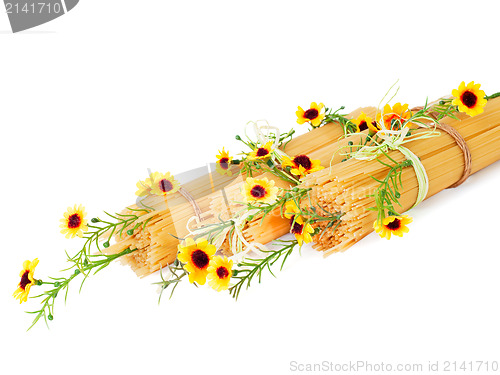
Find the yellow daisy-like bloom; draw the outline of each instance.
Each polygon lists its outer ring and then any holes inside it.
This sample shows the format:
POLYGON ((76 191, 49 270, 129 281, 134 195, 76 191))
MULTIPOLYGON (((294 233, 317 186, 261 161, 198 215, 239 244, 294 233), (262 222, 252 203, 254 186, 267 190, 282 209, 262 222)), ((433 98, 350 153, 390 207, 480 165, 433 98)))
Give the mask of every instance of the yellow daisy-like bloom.
POLYGON ((466 86, 464 81, 458 86, 458 89, 453 89, 452 94, 455 98, 453 99, 452 104, 458 106, 460 112, 464 112, 470 116, 474 116, 483 112, 483 109, 487 102, 487 99, 485 99, 485 92, 482 90, 480 90, 480 84, 475 84, 474 81, 470 82, 466 86))
MULTIPOLYGON (((383 121, 381 123, 382 113, 377 113, 376 121, 379 127, 383 127, 388 130, 400 130, 400 128, 407 120, 411 118, 412 112, 408 108, 408 104, 397 103, 392 107, 388 104, 385 105, 383 111, 383 121)), ((410 127, 408 122, 403 126, 410 127)))
POLYGON ((290 173, 296 176, 303 177, 310 173, 320 170, 325 168, 320 165, 320 160, 311 160, 308 156, 304 155, 298 155, 291 159, 285 156, 283 157, 282 168, 291 167, 290 173))
POLYGON ((138 181, 136 185, 138 189, 135 194, 140 197, 143 197, 149 195, 151 192, 151 178, 150 180, 149 178, 144 181, 138 181))
POLYGON ((363 112, 355 119, 351 120, 351 122, 355 124, 357 127, 356 133, 357 133, 361 132, 370 128, 370 124, 373 122, 372 118, 368 116, 363 112))
POLYGON ((228 259, 225 255, 224 258, 219 256, 215 256, 210 262, 208 269, 208 274, 207 276, 209 285, 215 290, 220 291, 228 289, 230 280, 232 276, 232 271, 233 261, 228 259))
POLYGON ((290 200, 286 202, 285 205, 283 213, 285 217, 285 218, 292 219, 293 219, 296 214, 300 213, 300 209, 299 208, 294 200, 290 200))
POLYGON ((410 231, 406 225, 412 222, 412 218, 406 214, 402 216, 389 216, 383 219, 382 225, 379 225, 378 221, 375 221, 373 225, 374 230, 383 238, 390 239, 392 234, 397 236, 402 237, 404 233, 408 233, 410 231))
POLYGON ((381 130, 382 130, 382 128, 379 123, 376 122, 378 121, 373 121, 369 123, 367 123, 368 127, 372 133, 376 133, 381 130))
POLYGON ((286 202, 284 210, 284 216, 290 220, 290 226, 291 224, 290 232, 294 234, 300 246, 302 246, 302 243, 308 243, 312 241, 312 237, 311 234, 315 231, 310 224, 306 224, 302 216, 297 216, 300 212, 299 208, 295 201, 291 200, 286 202))
POLYGON ((304 243, 308 243, 312 242, 312 238, 311 234, 315 231, 309 223, 305 224, 305 223, 302 217, 295 217, 291 219, 291 227, 290 232, 293 233, 300 246, 304 243))
POLYGON ((165 173, 155 172, 150 175, 151 183, 151 194, 162 196, 169 194, 172 194, 178 191, 180 187, 180 184, 169 172, 165 173))
POLYGON ((251 152, 249 153, 248 158, 251 160, 258 160, 267 159, 271 155, 273 143, 272 141, 268 142, 264 145, 260 147, 256 148, 251 152))
POLYGON ((272 179, 271 181, 266 178, 256 179, 250 177, 246 179, 244 186, 244 198, 245 202, 250 203, 260 202, 263 203, 272 203, 276 200, 279 188, 275 186, 275 183, 272 179))
POLYGON ((209 264, 216 251, 216 247, 203 238, 199 239, 195 242, 192 238, 187 238, 183 245, 178 245, 179 252, 177 257, 180 262, 185 263, 183 267, 189 274, 189 280, 192 284, 195 282, 200 285, 205 285, 209 264))
POLYGON ((233 175, 230 169, 232 158, 234 157, 230 157, 228 151, 227 153, 223 147, 222 151, 219 150, 219 154, 215 156, 219 159, 217 160, 216 167, 217 172, 221 174, 222 175, 226 174, 229 176, 233 175))
POLYGON ((20 300, 20 303, 26 302, 32 285, 37 281, 34 278, 34 273, 35 269, 39 262, 37 258, 32 261, 26 260, 23 264, 23 268, 19 275, 21 279, 17 289, 13 294, 15 298, 20 300))
POLYGON ((325 116, 325 114, 321 112, 325 105, 322 103, 317 104, 316 102, 312 102, 309 109, 305 110, 299 106, 296 112, 297 118, 297 124, 303 124, 309 121, 313 127, 319 126, 323 120, 325 116))
POLYGON ((85 218, 86 214, 84 207, 81 205, 77 206, 76 204, 73 208, 69 207, 68 208, 66 213, 64 213, 64 218, 60 220, 62 224, 59 226, 62 228, 61 233, 66 235, 66 238, 73 238, 76 236, 83 237, 83 232, 88 231, 87 222, 85 218))

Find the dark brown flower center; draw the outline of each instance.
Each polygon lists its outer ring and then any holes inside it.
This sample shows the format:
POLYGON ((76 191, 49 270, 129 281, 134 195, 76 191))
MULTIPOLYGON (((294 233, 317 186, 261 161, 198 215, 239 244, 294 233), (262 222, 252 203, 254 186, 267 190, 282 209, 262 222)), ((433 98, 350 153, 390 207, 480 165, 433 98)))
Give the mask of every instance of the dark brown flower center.
POLYGON ((364 130, 368 129, 368 127, 367 122, 363 120, 363 122, 362 120, 358 126, 360 131, 364 131, 364 130))
POLYGON ((166 193, 172 190, 173 189, 173 185, 171 181, 167 179, 162 179, 159 183, 160 190, 166 193))
POLYGON ((306 111, 305 112, 303 116, 305 118, 310 119, 308 120, 313 120, 317 118, 319 114, 319 111, 316 109, 311 108, 306 111))
POLYGON ((191 259, 193 264, 199 269, 203 269, 207 267, 209 263, 210 260, 208 255, 203 251, 199 249, 196 250, 191 253, 191 259))
POLYGON ((302 234, 303 227, 304 225, 297 222, 295 221, 294 223, 294 216, 292 216, 291 221, 291 225, 292 225, 291 229, 291 233, 294 234, 302 234))
POLYGON ((229 167, 229 159, 225 157, 219 160, 220 167, 223 169, 227 170, 229 167))
POLYGON ((401 221, 397 218, 393 220, 393 221, 386 225, 387 228, 394 231, 394 230, 398 230, 401 226, 401 221))
POLYGON ((262 148, 262 147, 258 149, 256 153, 256 156, 261 157, 265 156, 269 154, 269 150, 265 148, 262 148))
POLYGON ((381 130, 381 126, 379 126, 379 124, 375 121, 373 121, 372 124, 377 130, 381 130))
POLYGON ((29 270, 26 270, 22 276, 21 279, 19 286, 24 290, 25 290, 26 286, 30 284, 31 284, 31 282, 29 278, 29 270))
POLYGON ((229 272, 226 267, 220 266, 222 267, 218 267, 216 271, 217 275, 220 278, 218 279, 223 279, 227 277, 229 274, 229 272))
POLYGON ((256 185, 251 189, 250 194, 255 198, 261 198, 265 196, 266 195, 266 191, 264 187, 260 185, 256 185))
POLYGON ((80 226, 81 222, 81 218, 79 214, 75 213, 75 214, 70 215, 68 219, 68 228, 77 228, 80 226))
POLYGON ((466 91, 462 94, 461 99, 462 103, 467 107, 469 108, 473 108, 476 105, 478 97, 477 99, 477 95, 470 91, 466 91))
POLYGON ((294 164, 298 167, 301 166, 307 170, 310 170, 312 166, 312 165, 311 161, 309 157, 305 155, 297 155, 293 160, 294 164))

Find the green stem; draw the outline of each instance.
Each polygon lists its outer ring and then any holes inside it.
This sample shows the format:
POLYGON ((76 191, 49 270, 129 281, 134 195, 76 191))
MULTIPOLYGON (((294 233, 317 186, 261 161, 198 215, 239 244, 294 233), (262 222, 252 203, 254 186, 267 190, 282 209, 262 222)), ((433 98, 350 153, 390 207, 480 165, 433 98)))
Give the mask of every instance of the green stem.
POLYGON ((53 285, 56 283, 54 282, 47 282, 43 281, 40 279, 36 280, 35 279, 35 283, 38 287, 39 286, 48 284, 46 285, 53 285))
POLYGON ((500 92, 498 92, 491 95, 487 96, 485 96, 485 99, 490 100, 496 98, 500 96, 500 92))
POLYGON ((268 170, 272 173, 283 180, 287 181, 295 185, 298 185, 300 181, 292 177, 283 171, 278 169, 277 167, 273 167, 275 168, 268 170))
POLYGON ((400 195, 399 190, 402 186, 401 174, 403 169, 412 165, 413 164, 411 160, 406 160, 400 163, 397 162, 384 153, 395 165, 392 166, 384 162, 378 158, 375 160, 389 168, 389 172, 383 180, 379 180, 371 176, 369 176, 380 184, 377 188, 375 194, 369 195, 375 199, 375 206, 367 209, 373 211, 377 211, 377 222, 381 223, 385 217, 386 209, 389 215, 399 215, 399 214, 394 207, 394 203, 400 205, 399 200, 400 195))
POLYGON ((102 257, 104 258, 96 261, 91 261, 80 270, 79 268, 75 269, 73 273, 67 278, 53 278, 54 282, 42 282, 42 284, 50 284, 55 287, 37 296, 31 297, 34 298, 45 297, 42 301, 42 306, 39 310, 27 313, 36 314, 35 318, 32 324, 28 329, 29 330, 43 317, 48 327, 47 319, 53 321, 54 307, 54 302, 60 292, 66 289, 65 298, 66 301, 70 282, 79 275, 83 274, 85 278, 82 282, 83 283, 93 269, 95 269, 94 274, 106 267, 114 260, 122 256, 127 255, 137 250, 128 248, 119 253, 111 255, 102 255, 90 256, 93 257, 102 257))
MULTIPOLYGON (((150 211, 143 209, 129 209, 133 212, 137 212, 137 214, 129 214, 125 215, 119 214, 112 215, 104 212, 110 217, 116 220, 116 222, 112 222, 99 219, 92 220, 92 224, 88 225, 89 229, 95 229, 84 233, 85 242, 82 249, 72 257, 67 256, 71 262, 74 263, 70 268, 77 267, 83 274, 85 266, 89 263, 90 251, 92 245, 94 242, 100 253, 101 251, 99 241, 104 234, 110 232, 104 245, 104 246, 109 245, 109 242, 114 234, 122 235, 123 231, 129 226, 139 219, 143 215, 150 212, 150 211), (105 225, 103 226, 98 226, 99 222, 105 225)), ((144 223, 145 225, 149 220, 144 223)), ((137 226, 133 228, 135 230, 137 226)))
POLYGON ((170 295, 169 299, 171 299, 173 295, 175 290, 182 279, 184 277, 188 275, 187 271, 183 268, 183 264, 179 262, 178 266, 175 266, 176 263, 174 261, 174 266, 170 266, 168 267, 170 271, 174 276, 174 278, 167 280, 164 279, 162 274, 160 271, 160 276, 162 280, 161 282, 152 283, 161 286, 161 291, 159 296, 158 303, 159 304, 164 291, 171 285, 173 285, 170 295), (181 272, 180 276, 176 272, 181 272))
POLYGON ((233 278, 239 281, 237 283, 229 288, 229 293, 236 299, 237 299, 242 288, 246 284, 247 290, 253 278, 257 275, 259 283, 261 282, 262 271, 267 268, 274 277, 271 266, 283 257, 280 270, 282 269, 286 261, 293 251, 298 242, 297 240, 285 241, 278 240, 274 242, 285 244, 280 249, 264 251, 266 255, 263 259, 243 259, 238 266, 247 268, 237 270, 233 278), (245 274, 241 276, 237 275, 245 274))

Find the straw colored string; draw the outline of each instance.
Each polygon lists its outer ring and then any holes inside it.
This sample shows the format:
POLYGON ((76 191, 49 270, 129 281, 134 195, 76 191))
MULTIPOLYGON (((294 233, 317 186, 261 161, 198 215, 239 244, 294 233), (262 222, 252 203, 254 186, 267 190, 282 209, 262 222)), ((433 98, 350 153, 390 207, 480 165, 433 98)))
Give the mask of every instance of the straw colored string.
MULTIPOLYGON (((465 140, 461 135, 454 127, 441 123, 437 121, 437 112, 431 112, 427 114, 436 120, 435 124, 436 128, 441 130, 445 132, 451 136, 457 144, 460 149, 462 150, 464 158, 464 170, 462 175, 460 179, 456 182, 447 188, 454 188, 459 186, 468 179, 472 171, 472 158, 470 150, 465 140)), ((415 107, 410 111, 419 111, 424 107, 415 107)))
POLYGON ((202 221, 201 214, 202 213, 200 208, 194 199, 191 195, 186 189, 181 187, 179 190, 178 190, 181 195, 183 195, 186 199, 191 205, 192 206, 198 221, 202 221))

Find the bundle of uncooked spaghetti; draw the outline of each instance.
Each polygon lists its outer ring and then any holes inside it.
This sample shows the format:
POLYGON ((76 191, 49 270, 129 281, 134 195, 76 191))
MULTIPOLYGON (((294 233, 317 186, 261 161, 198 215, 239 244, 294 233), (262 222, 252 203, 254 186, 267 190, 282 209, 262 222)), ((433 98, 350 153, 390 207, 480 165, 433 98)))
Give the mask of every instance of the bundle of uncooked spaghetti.
MULTIPOLYGON (((375 160, 370 161, 351 159, 347 161, 307 176, 303 182, 303 186, 312 187, 312 202, 332 212, 339 212, 343 214, 340 225, 334 230, 328 228, 322 236, 316 236, 314 247, 328 254, 345 250, 374 230, 372 225, 377 218, 377 212, 367 210, 375 205, 373 194, 379 185, 372 177, 382 180, 387 176, 389 168, 375 160)), ((472 117, 461 116, 461 121, 446 118, 440 123, 452 126, 461 136, 470 150, 471 159, 470 172, 473 173, 495 162, 500 160, 500 98, 488 101, 483 114, 472 117)), ((442 130, 442 136, 418 140, 406 144, 407 148, 420 158, 429 179, 429 188, 426 198, 454 185, 464 174, 464 154, 457 144, 457 140, 442 130)), ((402 213, 415 204, 419 187, 414 169, 409 167, 402 170, 402 187, 400 199, 402 213)), ((406 159, 397 149, 387 154, 398 163, 406 159)))
MULTIPOLYGON (((248 242, 252 242, 265 244, 283 235, 287 234, 290 230, 290 220, 282 217, 279 213, 280 209, 276 209, 273 213, 267 215, 262 219, 263 214, 257 215, 250 220, 243 230, 243 234, 248 242)), ((243 183, 240 181, 218 193, 209 195, 210 203, 210 210, 216 216, 221 215, 226 219, 243 208, 243 205, 235 202, 241 202, 241 187, 243 183)), ((352 135, 348 138, 341 138, 326 145, 319 149, 309 152, 308 156, 312 159, 320 160, 322 165, 326 166, 335 165, 341 162, 345 156, 338 152, 339 148, 348 148, 349 144, 358 144, 365 139, 368 133, 366 131, 361 133, 352 135)), ((280 188, 291 188, 288 184, 278 180, 275 176, 267 175, 265 177, 275 180, 280 188)), ((227 255, 232 255, 227 247, 222 248, 227 255)))
MULTIPOLYGON (((291 141, 286 150, 290 155, 306 153, 313 159, 319 159, 324 166, 333 166, 305 177, 302 187, 312 187, 312 204, 320 206, 330 212, 339 212, 343 214, 340 225, 334 230, 328 229, 320 236, 316 236, 314 247, 328 254, 346 249, 372 231, 376 213, 366 210, 374 205, 373 192, 378 185, 370 176, 380 179, 387 174, 388 168, 376 161, 363 161, 353 159, 340 163, 342 157, 337 151, 351 142, 355 143, 367 135, 361 134, 337 141, 343 134, 339 124, 330 124, 291 141), (335 135, 326 142, 317 136, 320 131, 335 135)), ((181 237, 188 233, 183 228, 195 214, 193 207, 182 197, 176 197, 181 204, 172 206, 169 198, 168 209, 158 210, 159 202, 155 202, 157 210, 143 218, 151 219, 143 229, 138 229, 134 235, 117 241, 113 253, 129 246, 140 249, 132 254, 125 260, 142 277, 175 260, 177 240, 172 234, 176 233, 181 237)), ((472 118, 461 116, 462 122, 448 118, 440 122, 455 127, 467 144, 472 154, 472 173, 500 159, 500 98, 489 102, 483 114, 472 118)), ((464 155, 454 138, 443 132, 439 137, 419 140, 408 144, 408 148, 420 157, 429 177, 430 183, 428 197, 448 187, 461 178, 464 167, 464 155)), ((216 183, 211 182, 210 194, 206 195, 200 180, 184 186, 196 195, 196 201, 202 212, 197 216, 204 224, 215 222, 220 216, 228 218, 243 206, 233 202, 241 201, 241 192, 242 179, 229 182, 223 181, 219 184, 225 188, 214 192, 216 183)), ((244 237, 250 242, 267 243, 289 232, 291 223, 277 215, 268 215, 263 222, 260 217, 252 218, 243 230, 244 237)), ((414 204, 419 187, 413 168, 405 168, 402 174, 403 189, 400 200, 404 212, 414 204)), ((400 163, 405 157, 397 151, 392 151, 389 156, 400 163)), ((213 174, 213 180, 221 181, 221 177, 213 174)), ((289 187, 281 181, 280 187, 289 187)), ((369 115, 375 115, 374 110, 370 111, 369 115)))
MULTIPOLYGON (((241 174, 238 179, 214 172, 204 176, 182 184, 182 190, 185 194, 177 193, 164 197, 148 196, 141 202, 141 206, 153 208, 153 212, 143 215, 135 224, 143 223, 145 225, 136 227, 132 235, 128 235, 125 231, 115 237, 116 243, 104 250, 108 254, 114 254, 122 251, 127 248, 138 249, 132 253, 121 258, 122 263, 129 264, 139 277, 146 276, 173 262, 176 257, 179 238, 188 235, 187 225, 194 216, 200 225, 204 225, 216 222, 227 211, 233 212, 237 208, 227 206, 230 200, 241 201, 241 197, 238 197, 244 178, 241 174)), ((289 155, 306 154, 312 159, 319 159, 324 166, 340 161, 338 157, 332 160, 332 155, 338 145, 337 141, 345 134, 341 125, 337 123, 330 123, 293 139, 287 143, 284 151, 289 155)), ((264 243, 268 242, 288 232, 287 221, 269 216, 268 226, 275 229, 273 233, 263 232, 257 241, 264 243)), ((362 112, 375 118, 376 108, 372 107, 358 109, 349 114, 349 118, 355 118, 362 112)), ((253 241, 253 228, 262 221, 255 217, 247 226, 243 234, 253 241)), ((288 187, 284 183, 277 182, 282 187, 288 187)), ((134 205, 129 207, 134 209, 141 208, 134 205)))
MULTIPOLYGON (((346 147, 348 141, 356 144, 366 135, 360 134, 339 141, 322 151, 329 151, 333 166, 306 176, 301 187, 312 188, 311 199, 302 203, 303 206, 319 206, 332 213, 337 212, 343 214, 340 225, 326 230, 314 238, 315 243, 313 247, 324 252, 328 255, 334 252, 345 250, 374 230, 373 225, 378 213, 367 209, 375 206, 374 197, 370 197, 379 185, 373 178, 382 179, 387 175, 389 168, 375 160, 367 161, 352 159, 340 163, 342 156, 337 151, 346 147)), ((450 126, 458 132, 470 151, 472 158, 469 172, 473 173, 500 159, 500 99, 495 99, 488 103, 483 114, 473 117, 458 114, 459 120, 447 118, 440 122, 443 128, 450 126)), ((439 137, 418 140, 408 143, 407 147, 420 158, 429 178, 428 197, 451 186, 460 179, 464 171, 464 154, 454 138, 443 130, 439 137)), ((290 221, 275 214, 267 216, 263 222, 259 216, 250 221, 243 233, 249 242, 267 243, 289 232, 290 228, 290 221)), ((411 208, 416 201, 419 185, 413 168, 405 168, 402 174, 403 188, 400 199, 402 213, 411 208)), ((388 154, 393 160, 400 162, 406 159, 399 151, 393 151, 388 154)), ((317 223, 316 226, 325 227, 326 224, 317 223)))

